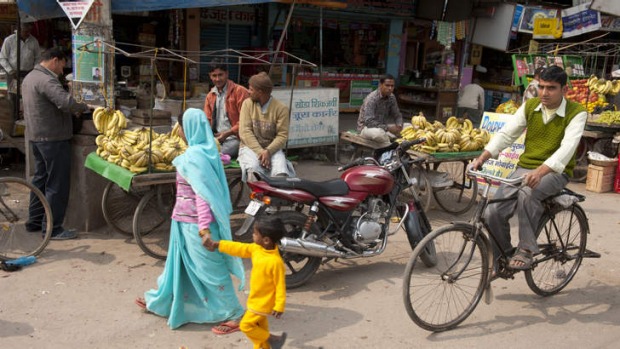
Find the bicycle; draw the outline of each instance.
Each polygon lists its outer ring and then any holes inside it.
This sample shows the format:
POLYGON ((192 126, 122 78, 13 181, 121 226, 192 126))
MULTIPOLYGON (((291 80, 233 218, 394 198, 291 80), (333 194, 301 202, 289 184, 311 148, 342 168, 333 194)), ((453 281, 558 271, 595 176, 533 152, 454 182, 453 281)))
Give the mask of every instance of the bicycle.
POLYGON ((10 260, 25 256, 35 256, 41 253, 46 247, 51 239, 53 227, 53 219, 51 209, 43 193, 33 185, 22 178, 14 177, 1 177, 0 182, 0 260, 10 260))
MULTIPOLYGON (((407 314, 418 326, 429 331, 438 332, 452 329, 465 320, 475 309, 484 294, 490 297, 490 282, 498 278, 512 279, 518 271, 508 268, 510 251, 502 251, 498 259, 494 261, 491 243, 498 245, 482 214, 490 203, 513 200, 517 198, 489 199, 490 185, 494 180, 515 186, 521 185, 522 178, 508 179, 468 170, 468 176, 480 178, 486 183, 473 217, 469 222, 456 222, 443 226, 427 235, 414 250, 404 272, 403 297, 407 314), (436 267, 425 268, 416 262, 427 244, 434 244, 437 261, 436 267)), ((544 212, 538 226, 537 240, 540 252, 535 254, 531 269, 525 271, 525 278, 530 289, 539 296, 548 296, 558 293, 572 280, 579 268, 583 257, 598 258, 599 254, 586 249, 587 235, 589 231, 589 224, 584 211, 578 203, 584 201, 585 197, 565 188, 558 194, 543 201, 544 212)))

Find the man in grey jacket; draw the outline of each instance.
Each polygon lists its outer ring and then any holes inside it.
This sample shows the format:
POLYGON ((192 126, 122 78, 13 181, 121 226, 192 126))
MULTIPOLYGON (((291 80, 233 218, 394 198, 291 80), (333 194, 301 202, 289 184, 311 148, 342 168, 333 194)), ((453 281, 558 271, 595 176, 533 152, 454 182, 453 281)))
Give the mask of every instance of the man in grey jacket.
MULTIPOLYGON (((71 139, 73 135, 72 114, 81 114, 89 109, 88 105, 74 100, 70 93, 65 90, 58 79, 66 63, 66 57, 61 48, 56 47, 43 52, 41 61, 25 78, 22 84, 24 117, 26 122, 26 133, 31 145, 34 156, 34 171, 33 184, 44 193, 52 211, 54 223, 52 239, 61 240, 76 238, 76 232, 65 230, 62 226, 69 198, 70 180, 71 139)), ((40 232, 42 222, 30 221, 26 225, 27 231, 40 232)), ((35 203, 31 203, 29 207, 39 207, 35 203)))

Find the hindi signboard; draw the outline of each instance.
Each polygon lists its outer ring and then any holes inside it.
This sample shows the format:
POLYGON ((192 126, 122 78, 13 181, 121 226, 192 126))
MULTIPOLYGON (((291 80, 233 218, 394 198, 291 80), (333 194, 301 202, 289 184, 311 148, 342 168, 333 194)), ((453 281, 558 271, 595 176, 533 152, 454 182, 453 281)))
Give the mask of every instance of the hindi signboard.
POLYGON ((339 140, 339 90, 336 88, 301 88, 294 90, 291 103, 291 89, 281 89, 273 90, 272 96, 287 106, 291 106, 288 145, 289 148, 296 148, 309 146, 330 145, 337 144, 339 140))

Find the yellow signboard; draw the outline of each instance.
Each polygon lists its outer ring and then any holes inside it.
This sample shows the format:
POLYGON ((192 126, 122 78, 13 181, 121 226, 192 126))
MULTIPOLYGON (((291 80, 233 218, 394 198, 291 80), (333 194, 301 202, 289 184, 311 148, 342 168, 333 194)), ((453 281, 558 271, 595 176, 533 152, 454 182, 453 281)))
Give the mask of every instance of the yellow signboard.
POLYGON ((534 21, 533 38, 540 39, 556 39, 562 37, 562 22, 560 18, 536 18, 534 21))

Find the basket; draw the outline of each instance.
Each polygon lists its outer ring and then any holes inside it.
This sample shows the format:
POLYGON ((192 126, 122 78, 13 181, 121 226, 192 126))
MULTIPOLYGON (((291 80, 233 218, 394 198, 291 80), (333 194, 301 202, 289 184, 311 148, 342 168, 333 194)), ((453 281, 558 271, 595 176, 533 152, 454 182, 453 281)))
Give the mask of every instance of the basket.
POLYGON ((618 161, 617 159, 611 160, 597 160, 587 158, 589 163, 590 164, 603 167, 616 166, 618 161))

